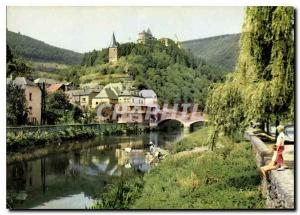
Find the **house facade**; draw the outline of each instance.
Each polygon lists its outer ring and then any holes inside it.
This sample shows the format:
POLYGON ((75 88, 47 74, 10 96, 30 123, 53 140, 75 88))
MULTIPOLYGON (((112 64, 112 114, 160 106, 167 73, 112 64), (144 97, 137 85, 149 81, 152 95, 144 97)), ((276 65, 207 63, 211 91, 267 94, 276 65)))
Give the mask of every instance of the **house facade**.
POLYGON ((101 104, 114 104, 118 103, 118 98, 121 93, 124 89, 124 88, 123 84, 119 82, 120 83, 111 83, 106 85, 100 92, 100 93, 95 96, 92 101, 92 108, 96 108, 101 104))
POLYGON ((143 90, 139 92, 124 90, 120 95, 118 99, 117 116, 117 123, 142 123, 151 124, 156 123, 157 115, 157 110, 158 106, 157 101, 157 97, 153 90, 143 90))
POLYGON ((25 95, 27 103, 28 113, 28 120, 29 124, 36 125, 40 124, 41 122, 41 98, 42 94, 40 88, 33 82, 29 80, 24 77, 17 77, 11 82, 14 84, 22 87, 25 91, 25 95))

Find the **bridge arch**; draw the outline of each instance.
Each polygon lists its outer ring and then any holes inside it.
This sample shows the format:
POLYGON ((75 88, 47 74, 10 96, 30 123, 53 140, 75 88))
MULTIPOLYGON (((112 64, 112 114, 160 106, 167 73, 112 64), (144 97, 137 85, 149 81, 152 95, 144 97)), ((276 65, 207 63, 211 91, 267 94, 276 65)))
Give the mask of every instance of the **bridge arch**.
POLYGON ((163 119, 157 122, 157 126, 159 126, 166 122, 170 121, 174 121, 179 122, 182 126, 186 126, 185 125, 184 121, 174 118, 166 118, 168 119, 163 119))

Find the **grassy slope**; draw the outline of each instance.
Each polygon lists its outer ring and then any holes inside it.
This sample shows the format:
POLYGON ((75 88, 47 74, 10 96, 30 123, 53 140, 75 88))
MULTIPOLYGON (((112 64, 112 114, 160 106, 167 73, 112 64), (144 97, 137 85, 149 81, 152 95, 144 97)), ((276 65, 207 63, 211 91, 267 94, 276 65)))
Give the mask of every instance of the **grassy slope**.
POLYGON ((61 63, 66 64, 80 64, 84 54, 78 53, 73 51, 52 46, 41 41, 21 34, 10 31, 7 31, 7 43, 14 53, 26 59, 34 61, 51 62, 61 63))
POLYGON ((202 153, 187 154, 184 156, 177 156, 179 152, 188 150, 194 147, 206 145, 209 128, 205 128, 192 134, 171 146, 171 155, 142 178, 136 178, 124 180, 116 184, 111 185, 102 195, 104 200, 95 205, 94 208, 111 209, 207 209, 252 209, 265 207, 264 200, 261 194, 260 185, 260 180, 256 165, 255 159, 249 143, 245 142, 237 144, 233 142, 230 138, 224 136, 220 136, 217 144, 221 144, 225 147, 217 148, 214 152, 209 151, 202 153))
MULTIPOLYGON (((224 145, 224 148, 220 148, 213 152, 207 152, 202 154, 190 154, 186 156, 180 157, 172 155, 166 160, 144 177, 144 186, 141 197, 136 200, 132 207, 142 209, 190 208, 191 209, 195 208, 204 209, 209 208, 213 209, 246 208, 260 208, 264 206, 263 200, 259 189, 260 181, 253 155, 249 143, 234 144, 228 137, 220 136, 218 143, 224 145)), ((204 145, 207 135, 207 131, 201 130, 182 140, 173 147, 176 147, 183 142, 187 143, 186 149, 190 149, 191 143, 195 146, 204 145)), ((180 150, 185 150, 182 146, 180 150)))
POLYGON ((194 55, 202 58, 206 60, 210 64, 214 65, 223 69, 231 71, 234 69, 238 55, 240 34, 232 34, 228 35, 225 35, 194 40, 187 41, 183 41, 182 44, 183 47, 190 50, 194 55))

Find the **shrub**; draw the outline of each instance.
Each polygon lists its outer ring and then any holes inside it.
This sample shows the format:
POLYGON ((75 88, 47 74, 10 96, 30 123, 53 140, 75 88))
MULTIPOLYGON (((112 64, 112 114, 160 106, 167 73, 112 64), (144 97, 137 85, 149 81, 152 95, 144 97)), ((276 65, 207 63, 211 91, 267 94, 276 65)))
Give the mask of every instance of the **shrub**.
POLYGON ((143 182, 142 178, 138 176, 139 177, 131 178, 123 178, 119 179, 113 184, 107 186, 104 191, 100 197, 100 200, 91 208, 94 209, 128 209, 132 205, 133 201, 141 195, 141 191, 143 187, 143 182))

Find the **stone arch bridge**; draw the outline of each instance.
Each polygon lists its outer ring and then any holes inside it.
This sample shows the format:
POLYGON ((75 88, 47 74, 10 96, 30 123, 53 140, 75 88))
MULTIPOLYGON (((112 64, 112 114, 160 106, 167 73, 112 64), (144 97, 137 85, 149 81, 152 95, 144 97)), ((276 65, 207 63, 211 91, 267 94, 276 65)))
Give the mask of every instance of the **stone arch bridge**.
POLYGON ((190 128, 192 124, 200 122, 206 122, 203 112, 193 112, 191 113, 176 111, 171 110, 167 109, 169 110, 164 110, 159 116, 157 121, 157 125, 169 120, 174 120, 180 122, 184 127, 185 128, 190 128))

